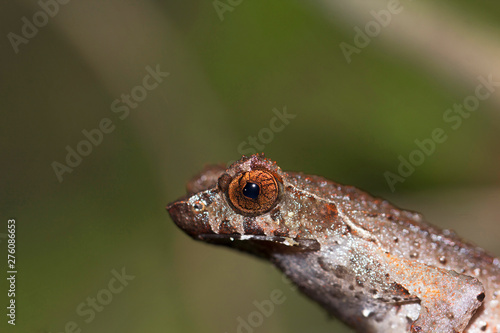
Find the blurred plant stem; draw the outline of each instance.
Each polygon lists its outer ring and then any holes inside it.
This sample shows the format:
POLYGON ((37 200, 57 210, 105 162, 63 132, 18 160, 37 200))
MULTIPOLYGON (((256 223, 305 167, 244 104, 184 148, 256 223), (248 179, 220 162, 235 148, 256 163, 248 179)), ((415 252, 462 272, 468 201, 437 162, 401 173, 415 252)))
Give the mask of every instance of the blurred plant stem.
MULTIPOLYGON (((492 26, 475 22, 471 25, 471 18, 438 4, 430 2, 391 1, 379 0, 370 1, 354 0, 335 1, 331 0, 318 0, 317 4, 322 13, 334 23, 343 25, 352 31, 352 39, 344 41, 354 46, 355 25, 364 31, 367 23, 375 20, 373 12, 378 13, 383 10, 388 11, 388 6, 397 6, 397 14, 392 14, 386 21, 386 26, 381 26, 380 33, 373 36, 368 47, 373 43, 380 43, 385 46, 385 50, 398 56, 402 56, 413 61, 448 85, 458 83, 468 90, 472 90, 478 85, 478 76, 487 77, 491 75, 496 82, 500 82, 500 42, 492 26)), ((488 101, 500 108, 500 94, 496 93, 488 101)), ((360 54, 354 54, 353 61, 362 56, 362 49, 360 54)))

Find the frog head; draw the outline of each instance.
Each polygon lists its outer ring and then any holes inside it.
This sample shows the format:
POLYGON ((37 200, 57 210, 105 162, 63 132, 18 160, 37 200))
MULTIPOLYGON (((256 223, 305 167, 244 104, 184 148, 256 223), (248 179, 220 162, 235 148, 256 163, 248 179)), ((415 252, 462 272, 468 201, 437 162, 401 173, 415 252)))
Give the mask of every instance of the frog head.
MULTIPOLYGON (((188 195, 168 205, 167 210, 178 227, 195 239, 226 245, 265 256, 272 251, 306 251, 319 249, 322 239, 327 239, 333 232, 338 232, 340 225, 336 205, 315 195, 308 185, 313 181, 311 177, 298 173, 285 173, 272 161, 265 158, 263 154, 244 156, 226 169, 222 166, 209 166, 187 184, 188 195)), ((319 179, 314 179, 316 184, 319 179)))

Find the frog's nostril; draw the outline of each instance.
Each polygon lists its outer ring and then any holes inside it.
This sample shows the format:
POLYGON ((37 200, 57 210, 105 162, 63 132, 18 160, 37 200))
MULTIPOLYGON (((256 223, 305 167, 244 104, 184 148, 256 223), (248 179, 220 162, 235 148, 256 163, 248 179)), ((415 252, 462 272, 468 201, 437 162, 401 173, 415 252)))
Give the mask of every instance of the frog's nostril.
POLYGON ((185 232, 191 236, 196 238, 197 235, 202 233, 204 234, 213 233, 207 218, 201 215, 204 214, 197 214, 194 206, 185 201, 179 200, 168 205, 166 208, 169 214, 176 225, 185 232))
POLYGON ((205 210, 205 204, 201 201, 196 201, 192 206, 192 208, 195 213, 199 213, 205 210))

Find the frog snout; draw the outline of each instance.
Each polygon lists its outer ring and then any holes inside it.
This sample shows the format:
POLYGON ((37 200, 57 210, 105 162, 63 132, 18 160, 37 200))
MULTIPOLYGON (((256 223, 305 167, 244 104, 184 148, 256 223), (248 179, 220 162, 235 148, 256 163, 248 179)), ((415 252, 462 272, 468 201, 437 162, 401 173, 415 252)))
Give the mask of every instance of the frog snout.
POLYGON ((166 209, 177 226, 193 238, 197 238, 201 234, 209 234, 213 233, 207 217, 200 208, 197 203, 192 203, 180 200, 172 203, 167 206, 166 209))

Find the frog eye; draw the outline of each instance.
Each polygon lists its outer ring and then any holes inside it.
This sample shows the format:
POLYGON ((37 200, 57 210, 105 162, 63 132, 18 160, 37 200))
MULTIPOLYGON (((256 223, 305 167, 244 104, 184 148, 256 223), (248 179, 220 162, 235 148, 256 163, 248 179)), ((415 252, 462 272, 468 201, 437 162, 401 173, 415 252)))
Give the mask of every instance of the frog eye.
POLYGON ((277 203, 279 195, 279 186, 277 178, 270 171, 258 169, 242 173, 234 178, 228 186, 227 195, 232 206, 241 213, 245 215, 255 216, 267 212, 277 203))

